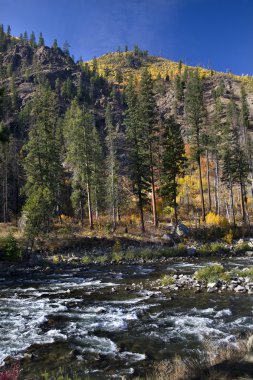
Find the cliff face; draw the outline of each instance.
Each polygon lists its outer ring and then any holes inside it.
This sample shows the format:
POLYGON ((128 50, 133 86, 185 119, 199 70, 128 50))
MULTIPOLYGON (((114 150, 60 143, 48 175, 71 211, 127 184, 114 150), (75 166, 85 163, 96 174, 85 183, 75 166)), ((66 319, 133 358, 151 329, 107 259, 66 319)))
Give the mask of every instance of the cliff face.
POLYGON ((34 48, 28 45, 21 45, 17 44, 6 51, 8 52, 0 53, 0 60, 3 69, 6 73, 5 78, 0 81, 0 84, 6 85, 11 92, 11 77, 15 82, 16 90, 22 106, 32 97, 40 80, 47 79, 54 88, 56 79, 62 82, 69 78, 76 86, 78 76, 80 76, 81 70, 79 66, 75 64, 71 58, 67 56, 59 49, 54 49, 47 47, 34 48))

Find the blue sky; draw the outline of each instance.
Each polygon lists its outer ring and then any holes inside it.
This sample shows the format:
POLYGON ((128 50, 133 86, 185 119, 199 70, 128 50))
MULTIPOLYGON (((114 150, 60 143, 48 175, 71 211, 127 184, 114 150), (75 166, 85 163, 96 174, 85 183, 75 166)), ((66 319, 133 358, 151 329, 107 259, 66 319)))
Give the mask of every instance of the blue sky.
POLYGON ((66 39, 71 46, 70 50, 77 60, 81 55, 84 60, 94 58, 111 51, 116 51, 118 46, 123 47, 127 44, 131 49, 135 43, 152 54, 175 60, 182 59, 186 64, 200 65, 222 71, 230 70, 238 74, 253 74, 253 0, 0 0, 0 23, 6 25, 11 24, 13 35, 18 35, 26 30, 29 34, 33 30, 37 36, 41 30, 47 44, 50 45, 55 37, 61 47, 66 39))

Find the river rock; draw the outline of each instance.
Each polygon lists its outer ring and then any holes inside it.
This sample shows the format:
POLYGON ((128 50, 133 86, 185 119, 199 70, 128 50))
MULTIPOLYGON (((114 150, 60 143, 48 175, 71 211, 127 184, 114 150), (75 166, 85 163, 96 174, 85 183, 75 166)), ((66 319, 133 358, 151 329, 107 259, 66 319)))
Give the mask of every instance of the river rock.
POLYGON ((209 288, 213 288, 217 287, 217 282, 212 282, 214 283, 208 283, 207 286, 209 288))
POLYGON ((187 254, 190 256, 194 256, 196 253, 196 247, 187 247, 187 254))
POLYGON ((212 288, 208 288, 207 291, 208 293, 212 293, 217 291, 219 289, 216 287, 210 287, 212 288))
POLYGON ((30 256, 29 261, 29 265, 35 266, 36 265, 42 264, 43 262, 44 261, 42 256, 38 254, 33 254, 31 255, 30 256))
POLYGON ((253 251, 246 251, 245 254, 246 256, 251 257, 253 256, 253 251))
POLYGON ((234 290, 236 292, 246 292, 246 290, 244 286, 239 285, 235 287, 234 290))

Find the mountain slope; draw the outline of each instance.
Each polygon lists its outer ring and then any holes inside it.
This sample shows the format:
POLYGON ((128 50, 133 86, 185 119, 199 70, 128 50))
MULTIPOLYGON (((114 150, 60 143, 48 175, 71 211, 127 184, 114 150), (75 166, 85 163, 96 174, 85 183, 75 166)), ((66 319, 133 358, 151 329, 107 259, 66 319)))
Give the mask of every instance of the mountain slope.
MULTIPOLYGON (((229 73, 223 73, 201 67, 195 67, 172 61, 161 57, 151 56, 146 53, 139 50, 139 53, 130 51, 129 52, 109 53, 95 59, 98 68, 98 72, 102 75, 106 76, 110 81, 117 83, 117 74, 119 70, 122 72, 123 79, 122 83, 126 84, 131 74, 138 79, 143 68, 147 67, 154 79, 159 75, 163 78, 170 77, 170 79, 174 79, 176 75, 178 75, 181 69, 183 73, 185 69, 192 70, 198 69, 201 77, 219 76, 233 79, 243 83, 247 91, 253 93, 253 77, 249 76, 240 76, 229 73)), ((86 62, 92 69, 94 65, 94 60, 86 62)))

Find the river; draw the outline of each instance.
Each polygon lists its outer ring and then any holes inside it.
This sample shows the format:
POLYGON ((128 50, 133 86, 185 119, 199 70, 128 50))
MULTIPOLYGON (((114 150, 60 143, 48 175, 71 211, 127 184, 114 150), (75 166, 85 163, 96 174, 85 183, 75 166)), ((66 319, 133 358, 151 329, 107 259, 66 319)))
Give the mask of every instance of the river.
MULTIPOLYGON (((236 344, 237 339, 253 331, 253 296, 246 294, 224 293, 200 293, 196 294, 192 291, 182 291, 168 295, 158 289, 150 290, 148 283, 166 273, 192 273, 198 268, 207 264, 206 261, 183 262, 179 260, 160 264, 130 265, 118 265, 107 267, 72 268, 63 273, 51 274, 33 274, 0 279, 0 365, 8 357, 22 358, 22 378, 39 379, 38 374, 46 370, 50 372, 60 367, 68 366, 77 369, 84 376, 89 375, 89 379, 119 379, 124 375, 135 373, 144 374, 152 360, 160 360, 170 358, 177 354, 189 356, 199 353, 206 341, 219 345, 236 344), (26 359, 32 354, 32 359, 26 359)), ((252 259, 234 258, 226 262, 227 267, 239 266, 244 267, 252 264, 252 259)))

